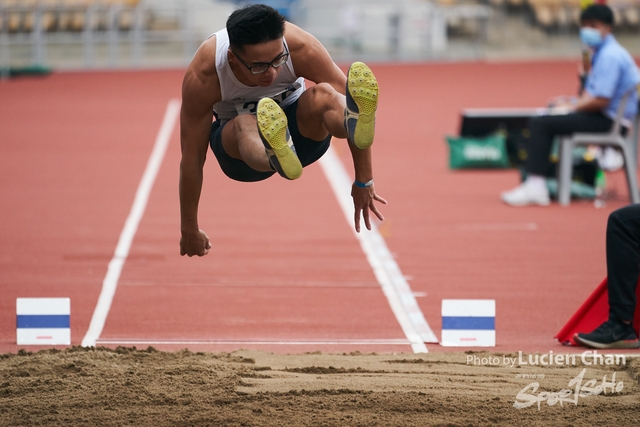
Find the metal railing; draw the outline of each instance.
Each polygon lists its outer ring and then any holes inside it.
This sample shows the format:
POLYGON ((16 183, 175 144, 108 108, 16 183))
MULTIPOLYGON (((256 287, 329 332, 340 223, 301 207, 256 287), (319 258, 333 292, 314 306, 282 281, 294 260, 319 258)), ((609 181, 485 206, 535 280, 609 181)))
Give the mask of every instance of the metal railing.
MULTIPOLYGON (((153 1, 127 2, 78 1, 72 2, 36 2, 28 7, 0 0, 0 71, 4 77, 15 68, 50 66, 59 69, 90 69, 152 67, 181 67, 187 64, 202 41, 210 34, 223 27, 227 17, 237 5, 231 1, 214 1, 194 0, 157 2, 153 1)), ((479 57, 487 41, 487 29, 492 12, 490 7, 478 4, 454 4, 443 6, 424 0, 298 0, 289 3, 290 20, 316 36, 338 62, 356 58, 382 60, 421 60, 454 56, 479 57), (476 30, 461 37, 452 26, 452 22, 474 22, 476 30), (358 16, 349 17, 349 9, 355 7, 358 16)))
POLYGON ((0 6, 0 70, 6 74, 10 68, 47 65, 62 68, 96 68, 139 67, 158 63, 180 65, 188 62, 202 39, 202 35, 194 32, 190 20, 194 12, 188 6, 166 11, 161 15, 143 5, 130 7, 123 4, 110 4, 92 3, 85 6, 75 5, 66 6, 38 4, 32 7, 0 6))
POLYGON ((348 58, 353 55, 380 60, 420 60, 438 58, 450 53, 449 41, 457 29, 472 21, 477 29, 464 36, 464 42, 470 50, 486 44, 487 27, 493 12, 489 6, 471 3, 457 3, 441 5, 436 2, 420 0, 403 0, 399 1, 377 0, 325 0, 321 2, 310 0, 298 0, 291 9, 292 20, 316 36, 330 51, 337 58, 348 58))

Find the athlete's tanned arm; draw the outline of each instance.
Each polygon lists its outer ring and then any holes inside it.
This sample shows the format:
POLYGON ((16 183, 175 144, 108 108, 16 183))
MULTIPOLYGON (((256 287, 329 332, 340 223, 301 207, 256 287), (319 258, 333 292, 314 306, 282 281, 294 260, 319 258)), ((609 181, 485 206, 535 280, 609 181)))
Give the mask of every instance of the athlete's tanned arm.
POLYGON ((216 38, 212 37, 203 43, 195 55, 185 74, 182 90, 182 101, 180 117, 180 133, 182 157, 180 167, 179 195, 180 199, 181 229, 182 236, 180 241, 181 255, 195 255, 202 256, 207 254, 211 246, 208 236, 198 226, 198 206, 201 193, 203 177, 203 169, 209 144, 209 137, 213 115, 213 105, 221 99, 220 89, 215 66, 215 48, 216 38))
MULTIPOLYGON (((287 23, 285 37, 293 41, 289 43, 293 62, 297 73, 301 76, 315 83, 327 83, 341 95, 345 96, 346 76, 342 71, 333 61, 324 47, 316 38, 292 24, 287 23)), ((360 232, 360 219, 361 213, 367 229, 371 230, 369 209, 382 221, 384 218, 375 205, 374 200, 386 204, 387 202, 376 194, 373 186, 365 188, 361 188, 354 185, 352 189, 352 196, 354 201, 355 213, 354 222, 356 231, 360 232)), ((361 150, 349 144, 354 164, 356 182, 367 182, 373 179, 373 174, 371 148, 361 150)), ((334 129, 328 130, 336 138, 347 138, 347 133, 344 126, 338 126, 334 129)), ((326 120, 327 123, 340 123, 343 119, 342 114, 331 109, 330 114, 339 114, 334 120, 326 120)))

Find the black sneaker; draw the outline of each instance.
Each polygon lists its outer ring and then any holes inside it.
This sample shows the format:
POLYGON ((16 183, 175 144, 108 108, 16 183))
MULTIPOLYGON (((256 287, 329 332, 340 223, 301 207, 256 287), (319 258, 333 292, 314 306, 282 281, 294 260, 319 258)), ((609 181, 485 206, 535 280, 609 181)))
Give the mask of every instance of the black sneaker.
POLYGON ((579 333, 574 336, 574 339, 577 343, 588 347, 600 349, 616 349, 639 348, 639 341, 632 326, 619 321, 615 319, 610 318, 591 333, 579 333))

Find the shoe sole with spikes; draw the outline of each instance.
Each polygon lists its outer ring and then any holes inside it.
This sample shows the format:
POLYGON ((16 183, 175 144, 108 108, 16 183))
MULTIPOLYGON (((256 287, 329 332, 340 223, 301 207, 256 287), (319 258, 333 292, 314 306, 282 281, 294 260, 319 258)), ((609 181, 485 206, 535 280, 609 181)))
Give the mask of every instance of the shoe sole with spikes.
POLYGON ((374 75, 368 66, 361 62, 356 62, 351 65, 347 74, 346 94, 345 127, 347 130, 349 142, 360 149, 365 149, 370 147, 373 142, 375 130, 375 117, 378 101, 379 90, 377 81, 374 75))
POLYGON ((269 98, 264 98, 259 101, 256 115, 258 131, 271 164, 278 173, 283 177, 290 180, 294 180, 300 177, 302 173, 302 166, 295 150, 288 128, 288 124, 286 115, 277 103, 273 100, 269 98))

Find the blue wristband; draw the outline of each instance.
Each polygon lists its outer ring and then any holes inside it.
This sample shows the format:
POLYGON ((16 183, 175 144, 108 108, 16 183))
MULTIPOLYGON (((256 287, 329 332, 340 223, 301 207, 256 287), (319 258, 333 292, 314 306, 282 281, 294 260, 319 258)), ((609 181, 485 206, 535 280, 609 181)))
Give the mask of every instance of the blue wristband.
POLYGON ((373 185, 373 179, 370 180, 364 183, 360 182, 356 180, 354 182, 355 185, 360 188, 366 188, 372 185, 373 185))

